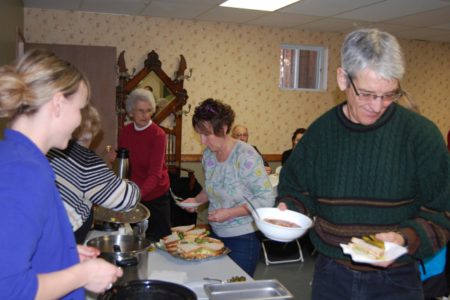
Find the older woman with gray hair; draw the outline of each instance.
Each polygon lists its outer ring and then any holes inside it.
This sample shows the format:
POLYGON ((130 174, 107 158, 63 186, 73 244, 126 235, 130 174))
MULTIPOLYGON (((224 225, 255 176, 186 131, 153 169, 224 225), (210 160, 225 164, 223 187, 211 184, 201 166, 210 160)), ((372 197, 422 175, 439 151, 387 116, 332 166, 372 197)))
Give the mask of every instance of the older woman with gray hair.
POLYGON ((362 29, 349 33, 341 49, 341 65, 337 70, 337 85, 346 95, 346 100, 327 112, 314 122, 300 141, 281 171, 277 200, 281 209, 288 207, 315 217, 315 225, 309 232, 310 238, 319 255, 316 260, 312 288, 312 299, 351 299, 418 300, 424 297, 418 270, 418 261, 431 256, 447 243, 450 236, 449 206, 450 192, 450 160, 441 132, 430 120, 397 103, 405 95, 400 85, 405 69, 403 54, 399 44, 393 35, 375 29, 362 29), (353 237, 372 236, 382 241, 387 249, 404 247, 405 255, 399 256, 384 255, 381 259, 365 259, 364 254, 351 256, 345 254, 339 244, 348 244, 353 237))
POLYGON ((149 90, 143 89, 136 89, 128 96, 126 104, 126 110, 133 122, 123 127, 120 133, 118 143, 119 148, 127 148, 129 152, 130 170, 130 179, 139 186, 141 193, 141 203, 147 207, 151 213, 149 220, 149 225, 146 234, 147 238, 153 241, 157 241, 162 237, 170 234, 170 216, 169 187, 170 185, 167 167, 165 163, 166 143, 166 134, 156 123, 152 122, 151 117, 155 111, 155 100, 153 95, 149 90))

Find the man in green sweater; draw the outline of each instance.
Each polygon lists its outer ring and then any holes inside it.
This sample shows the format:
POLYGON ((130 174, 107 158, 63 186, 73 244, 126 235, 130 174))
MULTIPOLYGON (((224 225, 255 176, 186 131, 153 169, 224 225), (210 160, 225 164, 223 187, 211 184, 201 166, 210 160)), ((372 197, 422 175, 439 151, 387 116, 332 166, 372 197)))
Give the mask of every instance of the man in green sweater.
POLYGON ((319 254, 316 261, 312 290, 312 300, 341 299, 389 299, 402 300, 424 299, 418 268, 420 259, 432 256, 449 241, 450 159, 442 134, 431 121, 396 103, 400 99, 407 100, 399 85, 404 73, 404 58, 397 40, 390 34, 374 29, 365 29, 352 32, 346 37, 341 52, 341 66, 337 71, 337 80, 339 88, 346 93, 347 101, 336 106, 313 122, 294 150, 281 172, 278 194, 279 207, 293 209, 315 217, 315 225, 310 231, 310 238, 319 254), (368 264, 353 262, 351 257, 343 253, 340 244, 346 244, 354 237, 360 237, 374 234, 378 239, 407 247, 407 254, 391 261, 368 264))

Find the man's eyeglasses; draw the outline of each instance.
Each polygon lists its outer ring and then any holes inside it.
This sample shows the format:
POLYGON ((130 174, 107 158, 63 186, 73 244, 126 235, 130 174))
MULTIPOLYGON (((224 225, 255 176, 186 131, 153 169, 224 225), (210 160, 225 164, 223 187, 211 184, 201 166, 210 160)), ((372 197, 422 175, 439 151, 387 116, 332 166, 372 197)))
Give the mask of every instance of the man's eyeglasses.
POLYGON ((369 102, 378 98, 380 98, 382 101, 387 103, 394 102, 401 98, 404 94, 404 93, 399 86, 399 89, 395 92, 382 95, 378 95, 370 93, 364 92, 359 92, 355 85, 351 76, 347 74, 347 76, 356 95, 361 101, 369 102))

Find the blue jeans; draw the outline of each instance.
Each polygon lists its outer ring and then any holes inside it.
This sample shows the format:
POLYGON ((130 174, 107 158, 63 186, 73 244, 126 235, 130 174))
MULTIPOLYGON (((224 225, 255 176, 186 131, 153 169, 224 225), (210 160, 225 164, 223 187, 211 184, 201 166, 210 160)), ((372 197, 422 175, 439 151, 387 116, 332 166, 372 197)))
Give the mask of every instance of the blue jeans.
POLYGON ((350 269, 323 255, 319 255, 316 260, 312 289, 312 300, 319 300, 336 299, 349 300, 423 300, 424 297, 417 264, 409 264, 404 266, 373 271, 362 272, 350 269))
POLYGON ((256 267, 260 257, 261 247, 261 242, 255 233, 251 233, 243 235, 232 237, 217 237, 213 232, 211 235, 221 240, 231 251, 228 255, 234 262, 248 274, 253 277, 256 267))

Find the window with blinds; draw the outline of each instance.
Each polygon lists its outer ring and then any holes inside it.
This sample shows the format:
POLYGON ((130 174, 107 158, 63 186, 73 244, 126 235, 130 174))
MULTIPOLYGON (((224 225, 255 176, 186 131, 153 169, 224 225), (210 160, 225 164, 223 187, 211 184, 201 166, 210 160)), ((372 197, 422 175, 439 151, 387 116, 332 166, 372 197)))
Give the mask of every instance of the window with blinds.
POLYGON ((326 90, 327 68, 327 48, 316 46, 309 46, 282 44, 280 52, 280 88, 285 89, 313 90, 320 91, 326 90))

